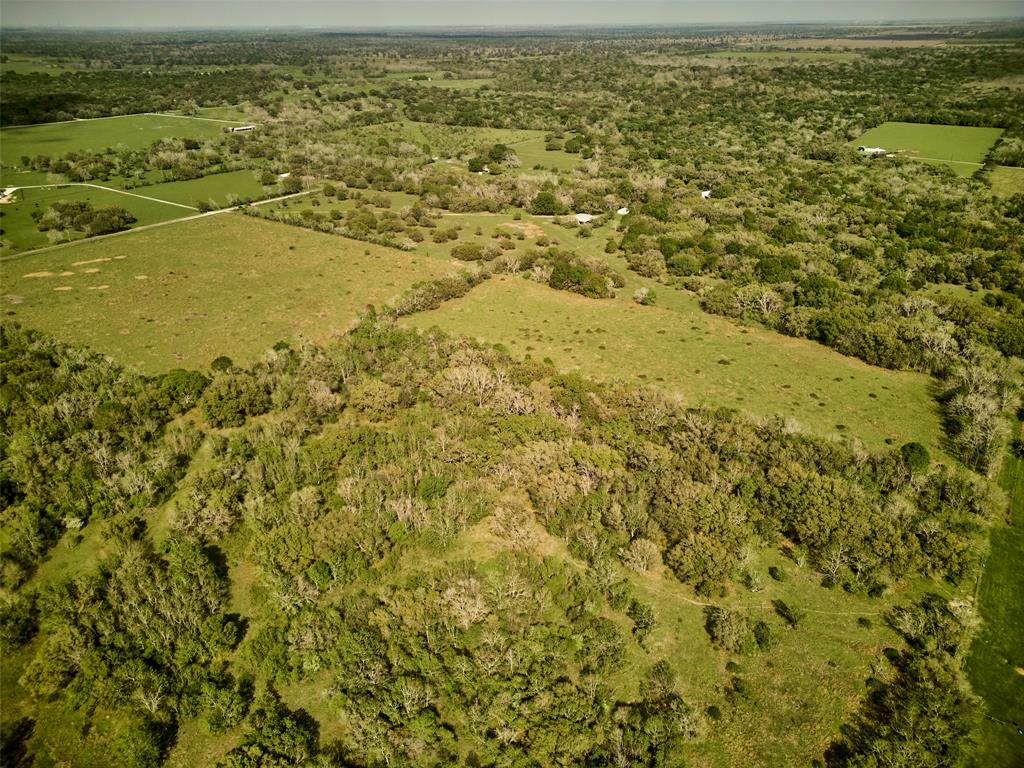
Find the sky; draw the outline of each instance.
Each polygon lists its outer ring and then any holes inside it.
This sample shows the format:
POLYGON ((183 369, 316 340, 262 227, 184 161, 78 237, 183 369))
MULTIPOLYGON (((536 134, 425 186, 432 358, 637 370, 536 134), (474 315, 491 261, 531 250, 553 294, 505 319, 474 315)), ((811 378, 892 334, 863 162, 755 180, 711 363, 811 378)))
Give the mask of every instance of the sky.
POLYGON ((884 22, 914 20, 951 20, 1024 17, 1024 0, 415 0, 158 0, 1 0, 0 23, 5 27, 119 28, 227 28, 306 27, 349 28, 468 27, 617 26, 756 23, 763 22, 884 22))

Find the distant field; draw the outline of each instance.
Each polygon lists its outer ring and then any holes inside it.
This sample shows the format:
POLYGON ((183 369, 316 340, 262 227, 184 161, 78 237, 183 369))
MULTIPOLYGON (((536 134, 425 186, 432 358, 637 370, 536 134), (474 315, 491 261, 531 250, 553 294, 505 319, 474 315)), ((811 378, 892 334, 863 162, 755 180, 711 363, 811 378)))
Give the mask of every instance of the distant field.
POLYGON ((40 56, 35 56, 24 54, 9 54, 5 62, 0 65, 0 71, 4 74, 10 73, 25 74, 32 74, 41 73, 55 75, 81 70, 83 68, 79 63, 60 62, 40 56))
POLYGON ((187 137, 199 138, 215 136, 224 131, 225 123, 206 119, 167 115, 133 115, 127 116, 3 128, 0 132, 0 174, 4 174, 10 166, 19 166, 21 156, 33 157, 40 155, 60 156, 72 151, 101 151, 107 147, 123 146, 134 149, 146 147, 158 139, 168 137, 182 138, 187 137))
POLYGON ((756 60, 823 61, 832 61, 845 62, 855 60, 860 56, 856 53, 848 52, 804 51, 796 50, 765 50, 761 51, 739 50, 732 50, 728 51, 718 51, 707 54, 708 57, 715 58, 756 60))
POLYGON ((7 317, 51 333, 66 341, 85 344, 150 374, 179 366, 205 369, 216 356, 226 354, 239 363, 250 362, 280 339, 293 340, 300 334, 320 342, 347 328, 367 303, 381 304, 414 282, 453 271, 448 260, 412 254, 234 214, 221 214, 123 237, 89 243, 0 263, 3 288, 2 306, 7 317))
POLYGON ((581 159, 580 155, 557 150, 549 151, 545 149, 546 143, 544 137, 539 137, 513 144, 511 148, 515 151, 521 162, 521 170, 529 170, 538 164, 553 170, 571 170, 577 166, 581 159))
POLYGON ((990 173, 990 182, 993 192, 998 195, 1006 197, 1016 194, 1024 193, 1024 168, 1004 166, 996 166, 990 173))
POLYGON ((443 79, 433 79, 429 81, 416 81, 416 84, 429 87, 434 87, 445 88, 455 90, 466 90, 477 89, 484 85, 488 85, 494 83, 494 78, 481 78, 451 79, 447 80, 443 79))
POLYGON ((227 206, 233 197, 254 199, 263 196, 264 190, 257 177, 251 170, 241 170, 232 172, 216 174, 197 179, 148 185, 134 188, 132 192, 195 207, 202 201, 209 201, 218 206, 227 206))
POLYGON ((1003 131, 998 128, 990 128, 893 122, 886 122, 862 134, 851 146, 863 145, 880 147, 914 159, 947 165, 959 175, 968 176, 980 168, 986 156, 1003 131))
POLYGON ((930 37, 913 39, 899 38, 873 37, 853 38, 848 37, 783 39, 772 42, 772 47, 783 49, 819 49, 824 48, 859 49, 936 47, 947 44, 948 40, 930 37))
MULTIPOLYGON (((16 194, 15 202, 0 205, 0 226, 4 230, 0 240, 0 257, 53 244, 46 232, 40 232, 36 223, 30 216, 34 210, 46 211, 53 202, 61 201, 83 200, 92 203, 96 208, 115 206, 123 208, 132 213, 138 220, 131 226, 136 227, 189 215, 195 212, 182 207, 90 187, 69 186, 41 189, 20 189, 16 194)), ((148 194, 143 187, 137 194, 148 194)))

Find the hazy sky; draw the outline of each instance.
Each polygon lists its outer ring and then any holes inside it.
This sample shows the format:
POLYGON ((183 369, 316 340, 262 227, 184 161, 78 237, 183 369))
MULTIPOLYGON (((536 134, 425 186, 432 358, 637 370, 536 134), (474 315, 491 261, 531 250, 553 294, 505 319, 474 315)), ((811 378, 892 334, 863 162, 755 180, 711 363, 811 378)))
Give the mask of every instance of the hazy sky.
POLYGON ((1024 17, 1024 0, 550 0, 373 0, 357 2, 350 0, 1 0, 0 21, 3 26, 159 28, 317 26, 346 28, 436 26, 511 26, 680 24, 802 21, 811 22, 858 21, 941 20, 1024 17))

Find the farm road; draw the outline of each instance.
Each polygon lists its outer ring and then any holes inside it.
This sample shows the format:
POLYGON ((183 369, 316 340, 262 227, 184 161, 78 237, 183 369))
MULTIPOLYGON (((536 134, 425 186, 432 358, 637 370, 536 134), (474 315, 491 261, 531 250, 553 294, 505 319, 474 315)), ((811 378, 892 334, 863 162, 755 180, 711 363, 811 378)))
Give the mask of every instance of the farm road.
MULTIPOLYGON (((0 259, 4 263, 25 257, 55 250, 74 246, 78 244, 116 237, 201 218, 218 215, 238 210, 245 206, 240 205, 231 207, 155 223, 108 234, 85 238, 10 255, 0 259)), ((259 201, 249 204, 253 207, 310 194, 319 190, 308 190, 300 192, 259 201)))

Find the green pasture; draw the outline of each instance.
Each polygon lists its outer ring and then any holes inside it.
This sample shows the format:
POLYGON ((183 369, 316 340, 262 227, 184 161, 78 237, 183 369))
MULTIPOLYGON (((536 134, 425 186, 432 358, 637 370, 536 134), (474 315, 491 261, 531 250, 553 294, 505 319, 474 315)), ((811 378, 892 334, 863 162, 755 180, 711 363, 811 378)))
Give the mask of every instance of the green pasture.
POLYGON ((560 369, 578 371, 605 380, 625 379, 679 393, 689 405, 727 406, 761 416, 785 415, 818 434, 856 436, 873 448, 882 448, 887 439, 899 444, 913 439, 936 447, 942 431, 929 394, 927 377, 874 368, 808 341, 789 338, 759 329, 738 327, 723 319, 703 313, 695 299, 679 293, 669 301, 670 288, 659 291, 667 306, 641 307, 626 300, 596 300, 556 290, 516 277, 495 277, 469 294, 430 312, 410 316, 405 322, 420 329, 436 325, 445 330, 504 345, 516 356, 550 357, 560 369))
POLYGON ((578 165, 581 159, 580 155, 557 150, 549 151, 545 148, 546 144, 544 137, 537 137, 509 145, 515 152, 521 162, 520 171, 528 171, 539 165, 547 169, 558 171, 570 171, 578 165))
POLYGON ((6 127, 0 130, 0 159, 6 184, 6 170, 13 166, 20 166, 22 156, 34 157, 38 155, 60 156, 73 151, 97 151, 120 146, 136 149, 143 148, 162 138, 208 138, 220 135, 228 124, 207 119, 172 115, 153 115, 145 114, 25 126, 6 127))
POLYGON ((203 107, 199 108, 195 116, 218 120, 247 123, 250 119, 244 110, 243 105, 237 105, 234 106, 203 107))
POLYGON ((1024 168, 1005 166, 997 166, 990 171, 989 175, 990 183, 993 193, 1003 197, 1007 197, 1017 194, 1024 194, 1024 168))
MULTIPOLYGON (((972 646, 967 668, 974 691, 983 699, 987 716, 982 720, 976 738, 972 764, 978 768, 1001 765, 1011 765, 1024 754, 1024 738, 1017 734, 1016 728, 1024 726, 1024 614, 1021 601, 1024 590, 1024 461, 1008 453, 999 480, 1009 499, 1008 524, 991 529, 990 552, 978 586, 977 599, 983 625, 972 646)), ((1019 437, 1022 432, 1018 424, 1015 434, 1019 437)))
MULTIPOLYGON (((57 235, 39 231, 37 224, 30 216, 34 210, 46 211, 52 203, 59 201, 84 200, 99 208, 116 206, 126 209, 137 218, 133 228, 190 215, 195 212, 188 209, 154 200, 148 200, 111 190, 79 186, 19 189, 15 194, 15 202, 0 204, 0 227, 3 231, 0 241, 0 257, 6 257, 19 252, 43 247, 65 241, 65 236, 52 240, 57 235)), ((81 233, 70 237, 77 239, 85 236, 81 233)), ((136 194, 148 194, 143 189, 136 194)))
POLYGON ((415 282, 451 272, 454 266, 446 259, 435 259, 230 213, 224 213, 113 239, 95 241, 0 263, 3 286, 2 309, 9 318, 46 331, 65 341, 89 345, 127 365, 152 373, 176 367, 206 368, 215 357, 224 353, 240 364, 252 361, 279 340, 295 340, 300 335, 320 342, 348 328, 366 304, 382 304, 415 282))
MULTIPOLYGON (((215 174, 192 180, 168 182, 136 187, 129 190, 135 193, 195 207, 205 200, 219 207, 228 205, 237 199, 256 199, 264 196, 266 191, 260 183, 256 174, 248 169, 224 173, 215 174)), ((277 191, 276 184, 273 190, 277 191)))
POLYGON ((959 175, 970 176, 980 167, 988 153, 1002 133, 1002 129, 962 126, 891 122, 887 122, 865 132, 855 142, 850 142, 850 146, 877 146, 909 158, 946 165, 959 175))

